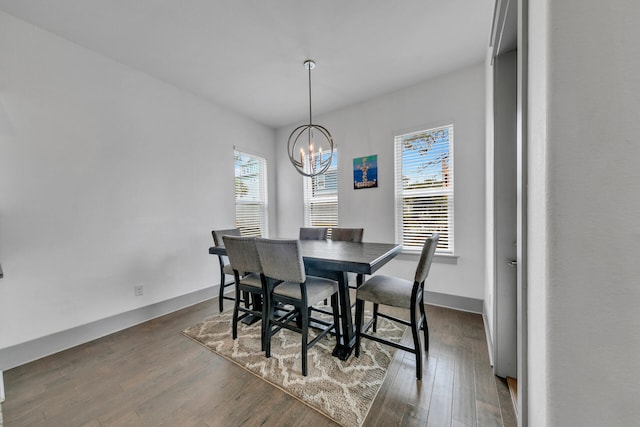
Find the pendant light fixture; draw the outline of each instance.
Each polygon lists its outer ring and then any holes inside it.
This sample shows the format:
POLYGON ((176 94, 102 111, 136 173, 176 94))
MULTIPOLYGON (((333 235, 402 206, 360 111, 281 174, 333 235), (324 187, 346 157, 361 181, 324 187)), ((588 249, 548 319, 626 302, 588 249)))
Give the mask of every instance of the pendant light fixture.
POLYGON ((304 176, 311 177, 323 174, 330 166, 332 162, 334 145, 332 136, 326 128, 320 125, 314 124, 312 120, 311 87, 311 70, 316 67, 314 60, 304 60, 304 67, 308 70, 309 92, 309 123, 298 127, 291 132, 288 142, 288 153, 290 161, 299 173, 304 176))

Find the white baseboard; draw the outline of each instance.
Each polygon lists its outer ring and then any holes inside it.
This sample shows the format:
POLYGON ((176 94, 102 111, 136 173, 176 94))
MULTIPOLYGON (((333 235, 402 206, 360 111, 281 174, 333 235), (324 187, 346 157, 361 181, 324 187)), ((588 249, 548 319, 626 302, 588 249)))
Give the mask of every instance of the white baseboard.
POLYGON ((485 313, 482 314, 484 326, 486 339, 487 343, 489 360, 490 361, 490 365, 493 369, 494 365, 493 353, 494 347, 493 349, 493 344, 488 325, 488 320, 485 313))
POLYGON ((473 313, 482 314, 483 312, 483 300, 476 299, 462 296, 441 293, 425 290, 424 300, 426 304, 439 306, 473 313))
MULTIPOLYGON (((487 305, 483 302, 482 314, 486 340, 488 349, 488 353, 490 365, 494 370, 494 351, 493 338, 490 332, 490 327, 487 316, 487 305)), ((495 374, 495 369, 494 372, 495 374)))
MULTIPOLYGON (((7 370, 73 347, 102 337, 201 302, 218 296, 219 287, 218 285, 133 310, 33 340, 10 347, 0 349, 0 370, 7 370)), ((483 313, 483 301, 471 298, 426 291, 425 296, 425 303, 475 313, 483 313)))
MULTIPOLYGON (((0 349, 0 370, 7 370, 47 356, 102 337, 170 313, 218 296, 219 288, 217 285, 201 290, 122 313, 103 319, 6 348, 0 349)), ((217 302, 215 308, 217 312, 217 302)))

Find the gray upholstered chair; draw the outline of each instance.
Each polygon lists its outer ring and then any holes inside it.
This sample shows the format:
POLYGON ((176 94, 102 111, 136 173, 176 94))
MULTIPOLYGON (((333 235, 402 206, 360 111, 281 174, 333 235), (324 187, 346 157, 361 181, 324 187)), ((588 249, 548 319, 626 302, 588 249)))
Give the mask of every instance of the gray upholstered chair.
MULTIPOLYGON (((355 242, 359 243, 362 242, 364 229, 362 228, 332 228, 331 233, 331 240, 336 241, 342 241, 355 242)), ((350 286, 351 289, 357 289, 357 285, 352 285, 356 276, 354 273, 348 273, 350 286)))
POLYGON ((262 279, 262 268, 257 250, 255 237, 243 237, 224 235, 223 240, 234 276, 235 284, 235 300, 232 324, 232 336, 235 341, 237 337, 237 325, 239 321, 249 316, 255 316, 262 320, 261 334, 262 350, 265 350, 265 321, 268 317, 268 294, 266 286, 262 279))
POLYGON ((326 240, 327 238, 328 229, 325 227, 301 227, 299 233, 299 240, 326 240))
POLYGON ((360 354, 360 342, 363 337, 395 347, 415 354, 416 360, 416 376, 418 380, 422 380, 422 355, 420 347, 419 329, 424 329, 425 351, 429 349, 428 325, 424 305, 424 283, 428 275, 433 256, 437 246, 439 235, 435 234, 426 239, 416 271, 413 282, 395 277, 380 275, 373 276, 358 288, 356 298, 356 344, 355 353, 358 358, 360 354), (412 327, 413 347, 409 347, 383 339, 377 336, 365 332, 373 324, 373 332, 376 333, 377 321, 378 316, 412 327), (377 311, 380 304, 390 306, 402 308, 410 310, 410 322, 377 311), (367 325, 363 327, 365 301, 373 301, 373 318, 367 325))
POLYGON ((364 229, 362 228, 332 228, 331 233, 331 240, 337 241, 362 242, 364 229))
MULTIPOLYGON (((223 256, 218 256, 220 271, 219 311, 222 312, 224 308, 223 299, 234 300, 234 298, 225 296, 224 294, 225 288, 233 285, 235 281, 227 282, 225 276, 229 275, 233 277, 233 271, 229 265, 227 257, 223 256)), ((226 235, 237 236, 241 235, 240 231, 237 227, 233 229, 212 230, 212 235, 215 246, 223 246, 224 244, 222 236, 226 235)))
POLYGON ((307 362, 307 351, 324 336, 331 331, 335 331, 336 339, 340 341, 338 294, 338 284, 333 280, 306 275, 298 240, 279 240, 258 238, 256 243, 265 279, 281 281, 271 292, 269 299, 268 319, 265 333, 266 357, 271 357, 271 337, 281 329, 285 328, 300 333, 302 337, 302 372, 305 377, 308 371, 307 362), (314 324, 324 325, 319 333, 312 341, 308 343, 308 332, 310 324, 310 306, 330 297, 333 310, 333 323, 320 319, 313 319, 314 324), (293 306, 294 310, 277 317, 274 308, 277 303, 293 306))

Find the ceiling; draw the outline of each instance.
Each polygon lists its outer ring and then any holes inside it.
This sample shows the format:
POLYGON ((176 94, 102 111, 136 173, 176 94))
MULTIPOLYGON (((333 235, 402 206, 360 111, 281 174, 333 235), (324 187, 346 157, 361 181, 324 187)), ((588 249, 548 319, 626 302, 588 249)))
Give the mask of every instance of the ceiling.
POLYGON ((179 0, 0 0, 1 10, 140 71, 274 128, 308 119, 308 75, 302 64, 305 59, 314 59, 318 66, 312 71, 313 113, 320 114, 419 83, 439 74, 485 60, 490 35, 494 0, 179 0))

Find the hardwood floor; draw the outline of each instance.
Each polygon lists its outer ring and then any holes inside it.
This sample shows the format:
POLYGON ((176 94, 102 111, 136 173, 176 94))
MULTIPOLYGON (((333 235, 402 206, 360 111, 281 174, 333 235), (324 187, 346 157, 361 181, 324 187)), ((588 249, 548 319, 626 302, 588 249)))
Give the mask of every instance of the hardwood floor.
MULTIPOLYGON (((249 426, 333 426, 333 422, 300 402, 185 337, 179 332, 216 311, 218 304, 214 299, 5 372, 6 400, 3 405, 4 426, 249 426)), ((489 362, 481 316, 427 305, 431 342, 430 352, 425 355, 423 382, 415 381, 415 361, 412 355, 398 350, 365 422, 365 426, 514 426, 515 418, 510 402, 499 396, 509 393, 505 384, 494 377, 489 362)), ((410 340, 410 334, 405 334, 405 340, 410 340)))

